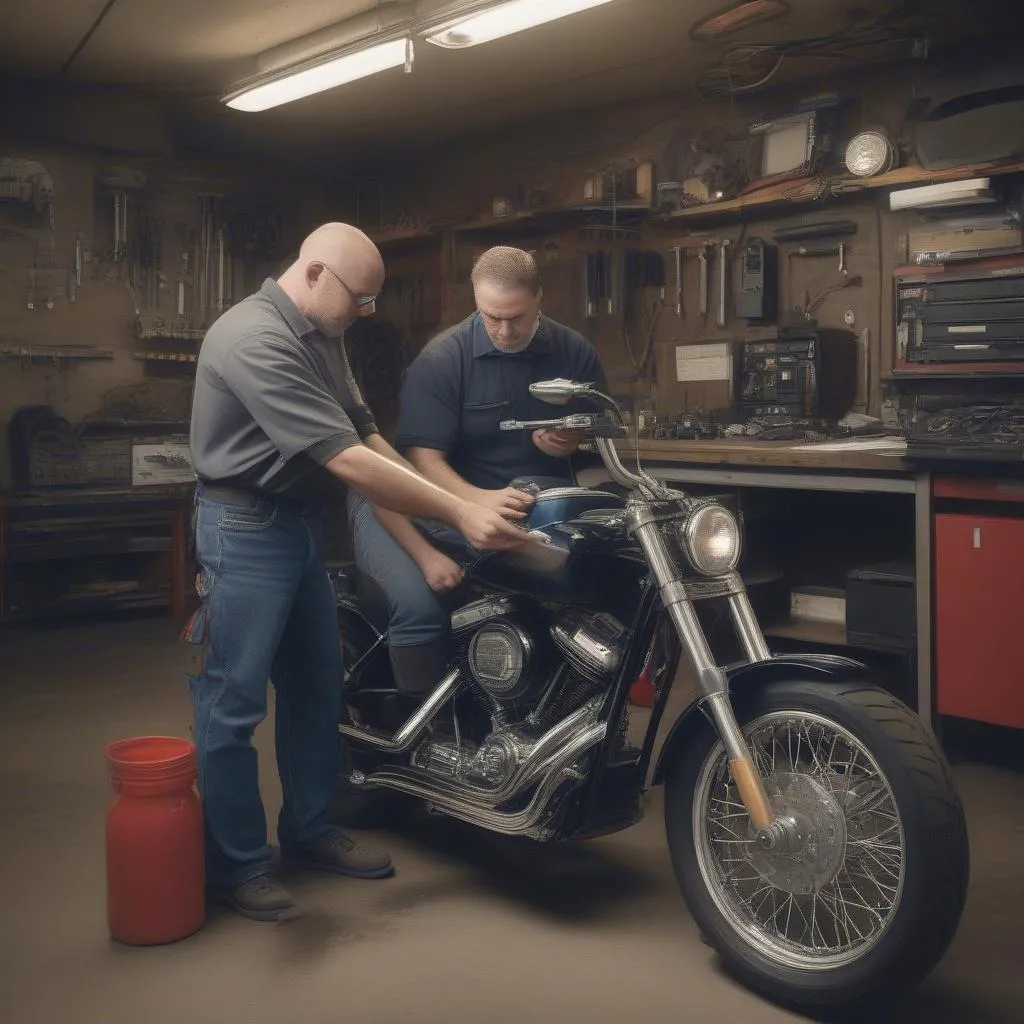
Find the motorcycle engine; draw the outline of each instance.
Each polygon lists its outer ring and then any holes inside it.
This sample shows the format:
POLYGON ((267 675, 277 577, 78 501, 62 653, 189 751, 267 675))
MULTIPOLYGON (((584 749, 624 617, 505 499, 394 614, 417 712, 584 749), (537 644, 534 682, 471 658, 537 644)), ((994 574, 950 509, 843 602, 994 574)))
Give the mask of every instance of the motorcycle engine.
POLYGON ((413 763, 433 773, 486 788, 499 788, 511 779, 545 732, 582 707, 584 703, 612 681, 623 654, 625 627, 610 615, 572 609, 550 612, 538 606, 522 608, 512 596, 489 596, 470 603, 452 614, 452 627, 476 703, 486 712, 492 728, 476 740, 464 735, 447 740, 429 740, 418 749, 413 763))
POLYGON ((562 610, 549 614, 538 608, 527 610, 518 608, 513 597, 496 596, 480 599, 458 610, 452 617, 452 628, 472 679, 492 700, 500 704, 522 703, 549 683, 560 662, 565 662, 581 676, 596 685, 605 685, 613 678, 621 660, 626 628, 610 614, 576 609, 562 610))
POLYGON ((577 671, 595 683, 602 683, 610 680, 618 669, 622 654, 626 629, 616 618, 606 613, 593 613, 576 610, 570 610, 559 615, 551 627, 551 636, 555 644, 577 671))

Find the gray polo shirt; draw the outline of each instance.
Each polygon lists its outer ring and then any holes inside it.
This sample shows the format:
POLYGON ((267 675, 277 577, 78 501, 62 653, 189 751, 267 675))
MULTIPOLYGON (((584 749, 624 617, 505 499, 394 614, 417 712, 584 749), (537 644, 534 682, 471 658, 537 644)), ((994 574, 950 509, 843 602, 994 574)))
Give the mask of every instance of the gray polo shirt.
POLYGON ((316 330, 274 280, 268 278, 259 291, 228 310, 210 327, 200 349, 192 407, 190 443, 194 469, 200 480, 262 492, 301 497, 323 492, 322 467, 338 453, 377 432, 377 427, 352 375, 342 339, 328 339, 316 330))

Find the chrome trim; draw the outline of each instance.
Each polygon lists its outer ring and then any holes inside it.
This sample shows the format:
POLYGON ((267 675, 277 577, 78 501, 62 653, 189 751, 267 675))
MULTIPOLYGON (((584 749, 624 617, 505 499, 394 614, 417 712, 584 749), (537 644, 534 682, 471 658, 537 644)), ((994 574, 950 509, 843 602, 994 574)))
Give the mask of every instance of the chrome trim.
MULTIPOLYGON (((771 654, 753 610, 748 596, 740 580, 739 587, 728 597, 728 603, 737 635, 750 662, 764 661, 771 658, 771 654)), ((733 574, 738 581, 738 574, 733 574)))
POLYGON ((723 577, 711 579, 687 579, 683 582, 688 600, 694 601, 725 597, 740 594, 745 592, 744 584, 738 574, 732 573, 723 577))
POLYGON ((558 752, 548 759, 545 775, 527 806, 519 812, 505 812, 494 809, 501 800, 492 800, 489 805, 482 805, 465 800, 465 786, 448 784, 442 780, 428 779, 405 768, 386 768, 368 777, 365 784, 396 790, 420 798, 449 815, 503 834, 530 834, 541 828, 552 799, 563 785, 578 785, 580 780, 572 774, 571 765, 583 752, 604 740, 607 723, 600 722, 592 725, 574 737, 558 752))
POLYGON ((583 487, 565 486, 542 490, 537 496, 536 501, 562 499, 571 497, 586 496, 592 496, 605 497, 618 500, 620 496, 611 492, 583 487))
POLYGON ((615 483, 628 488, 634 488, 641 484, 642 478, 626 469, 622 462, 612 440, 608 438, 596 437, 595 443, 607 471, 615 483))
POLYGON ((707 704, 710 709, 711 716, 730 761, 750 759, 751 755, 737 721, 727 692, 712 693, 707 699, 707 704))
POLYGON ((466 659, 471 674, 476 683, 493 699, 513 699, 524 679, 529 677, 533 664, 535 649, 534 641, 528 633, 512 621, 501 619, 488 623, 475 633, 469 643, 466 659), (492 633, 497 633, 518 643, 520 650, 520 664, 513 680, 509 685, 504 686, 492 679, 483 677, 480 671, 478 645, 492 633))
MULTIPOLYGON (((556 761, 567 743, 573 742, 576 736, 598 724, 604 729, 606 724, 595 721, 603 702, 603 695, 597 695, 572 714, 555 725, 536 741, 509 781, 497 789, 462 782, 458 788, 459 799, 466 805, 483 808, 494 807, 521 793, 556 761)), ((388 785, 383 781, 395 775, 420 780, 421 774, 402 767, 386 766, 367 778, 364 785, 388 785)))
POLYGON ((380 751, 391 753, 399 753, 408 750, 420 736, 439 709, 461 689, 463 684, 460 671, 456 668, 450 671, 436 688, 413 713, 403 726, 391 737, 354 725, 339 724, 339 731, 343 736, 380 751))
POLYGON ((461 633, 484 621, 495 617, 512 613, 516 607, 516 599, 508 596, 490 596, 475 600, 460 607, 452 612, 450 620, 453 633, 461 633))

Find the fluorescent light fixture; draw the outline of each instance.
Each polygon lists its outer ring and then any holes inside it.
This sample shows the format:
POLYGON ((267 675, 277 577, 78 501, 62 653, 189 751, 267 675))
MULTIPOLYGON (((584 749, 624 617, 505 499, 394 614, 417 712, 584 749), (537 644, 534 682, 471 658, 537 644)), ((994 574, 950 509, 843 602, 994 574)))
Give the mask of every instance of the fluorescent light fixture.
POLYGON ((278 72, 268 80, 258 80, 225 98, 226 105, 247 112, 261 111, 306 97, 389 69, 404 66, 411 71, 413 55, 413 40, 406 35, 323 59, 310 66, 301 66, 291 71, 278 72))
POLYGON ((425 34, 426 41, 445 48, 460 49, 483 43, 607 3, 612 0, 511 0, 475 13, 464 14, 455 19, 429 29, 425 34))

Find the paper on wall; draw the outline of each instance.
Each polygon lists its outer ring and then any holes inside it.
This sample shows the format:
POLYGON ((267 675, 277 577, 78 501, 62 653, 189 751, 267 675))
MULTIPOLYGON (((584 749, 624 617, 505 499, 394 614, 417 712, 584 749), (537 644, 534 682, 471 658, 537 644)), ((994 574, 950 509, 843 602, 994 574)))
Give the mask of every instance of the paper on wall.
POLYGON ((730 381, 732 377, 732 363, 729 342, 692 345, 681 345, 676 347, 676 377, 679 382, 716 381, 730 381))

